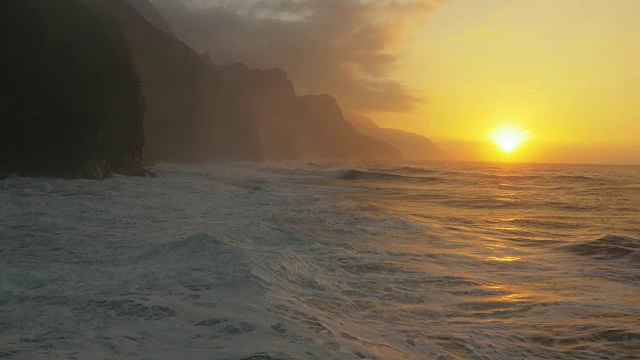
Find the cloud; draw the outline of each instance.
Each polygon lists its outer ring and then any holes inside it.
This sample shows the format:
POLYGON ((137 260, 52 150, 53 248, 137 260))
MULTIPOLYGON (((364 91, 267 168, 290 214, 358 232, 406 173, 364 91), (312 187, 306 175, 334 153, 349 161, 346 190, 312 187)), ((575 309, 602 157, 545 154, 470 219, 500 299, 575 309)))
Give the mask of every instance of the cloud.
POLYGON ((378 110, 398 112, 410 112, 424 99, 409 87, 393 78, 394 71, 400 66, 403 49, 402 45, 408 30, 442 0, 210 0, 153 0, 172 24, 178 36, 199 52, 209 52, 214 62, 222 64, 240 61, 254 68, 280 67, 287 71, 296 84, 299 93, 329 93, 335 96, 345 108, 352 110, 378 110))

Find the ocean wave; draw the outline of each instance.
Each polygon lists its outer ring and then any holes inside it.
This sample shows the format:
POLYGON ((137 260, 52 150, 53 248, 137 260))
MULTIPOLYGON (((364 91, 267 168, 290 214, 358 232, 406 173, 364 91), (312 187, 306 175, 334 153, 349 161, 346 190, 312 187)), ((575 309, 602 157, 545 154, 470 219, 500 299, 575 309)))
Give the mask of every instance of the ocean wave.
POLYGON ((285 166, 281 165, 277 166, 269 165, 261 170, 272 174, 283 175, 288 177, 313 178, 331 178, 347 180, 358 180, 419 181, 423 182, 440 180, 440 178, 432 176, 437 171, 428 169, 416 168, 407 166, 395 167, 368 167, 363 165, 349 164, 333 164, 333 166, 313 163, 308 163, 303 167, 298 166, 294 167, 285 166))
POLYGON ((631 262, 640 262, 640 241, 628 237, 613 235, 608 235, 597 239, 576 244, 565 245, 561 248, 581 256, 589 256, 598 259, 603 259, 607 260, 614 259, 627 259, 631 262))
POLYGON ((262 170, 265 172, 278 175, 283 175, 289 177, 310 178, 308 177, 317 178, 339 178, 343 175, 345 171, 349 171, 343 168, 337 167, 320 167, 320 166, 309 168, 302 168, 296 167, 292 168, 288 167, 274 167, 270 166, 262 170))
POLYGON ((562 176, 590 175, 589 169, 510 166, 428 165, 435 170, 399 165, 339 163, 262 163, 258 164, 161 165, 159 179, 115 178, 104 182, 62 181, 46 179, 10 179, 0 184, 0 259, 4 269, 0 275, 0 357, 31 358, 71 357, 221 359, 229 360, 491 358, 634 358, 640 341, 634 297, 640 283, 640 271, 637 176, 625 181, 624 175, 607 169, 594 171, 593 179, 607 179, 606 185, 562 176), (495 180, 498 172, 522 181, 495 180))
POLYGON ((205 254, 211 255, 221 251, 225 248, 223 241, 218 237, 202 233, 175 240, 152 245, 140 253, 135 255, 138 260, 144 260, 167 256, 174 257, 180 257, 201 256, 205 254))
POLYGON ((414 174, 431 174, 439 172, 431 169, 420 168, 408 166, 403 166, 401 167, 369 167, 367 171, 376 172, 391 173, 414 174))
POLYGON ((599 178, 591 176, 581 175, 559 175, 551 177, 555 179, 566 180, 580 180, 589 181, 596 180, 600 180, 599 178))
POLYGON ((146 246, 128 256, 122 257, 115 261, 120 265, 138 270, 143 269, 151 276, 162 274, 164 270, 160 269, 168 267, 172 269, 173 274, 171 279, 163 277, 162 281, 174 281, 191 290, 203 289, 208 290, 223 286, 236 286, 247 289, 258 289, 264 286, 265 280, 254 272, 254 258, 251 253, 234 245, 232 238, 226 238, 221 235, 214 235, 202 233, 171 241, 146 246), (197 281, 193 281, 194 273, 207 273, 207 277, 202 277, 197 281))
POLYGON ((568 182, 577 183, 575 182, 588 184, 591 183, 599 183, 605 180, 601 178, 593 176, 581 175, 556 175, 541 173, 537 174, 533 174, 529 172, 517 173, 495 173, 479 172, 472 175, 482 178, 494 179, 503 181, 524 182, 531 182, 535 181, 547 183, 556 183, 563 184, 568 182))
POLYGON ((346 180, 386 180, 390 181, 397 180, 411 181, 428 182, 432 182, 440 180, 436 177, 410 176, 397 174, 385 172, 365 171, 353 169, 349 169, 342 174, 341 179, 346 180))
POLYGON ((612 328, 602 328, 596 327, 591 329, 584 329, 575 332, 571 335, 559 336, 550 336, 542 334, 538 334, 530 336, 527 341, 549 348, 563 349, 563 353, 568 357, 577 358, 601 358, 605 353, 616 358, 626 358, 630 359, 635 357, 626 357, 620 356, 625 352, 631 353, 638 347, 637 344, 640 340, 640 333, 632 330, 618 327, 612 328), (594 349, 601 348, 598 353, 594 353, 594 349))

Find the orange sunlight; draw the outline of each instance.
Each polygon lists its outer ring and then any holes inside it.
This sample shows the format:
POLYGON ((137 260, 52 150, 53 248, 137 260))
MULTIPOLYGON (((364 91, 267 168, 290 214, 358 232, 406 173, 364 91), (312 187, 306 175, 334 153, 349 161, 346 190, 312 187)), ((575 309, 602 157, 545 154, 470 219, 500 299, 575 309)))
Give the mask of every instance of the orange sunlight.
POLYGON ((640 102, 635 100, 640 92, 640 47, 634 45, 640 43, 639 0, 600 1, 596 0, 514 1, 491 0, 442 1, 414 31, 407 46, 409 55, 404 60, 397 76, 429 102, 418 104, 414 113, 370 114, 383 127, 397 128, 429 136, 456 160, 640 164, 640 120, 640 102), (527 140, 527 134, 509 131, 487 138, 486 133, 499 124, 495 119, 516 119, 518 125, 531 131, 531 138, 527 140))
POLYGON ((492 130, 489 137, 494 144, 504 153, 512 153, 523 145, 523 143, 527 141, 529 137, 529 131, 521 128, 518 126, 509 124, 507 125, 502 125, 492 130))

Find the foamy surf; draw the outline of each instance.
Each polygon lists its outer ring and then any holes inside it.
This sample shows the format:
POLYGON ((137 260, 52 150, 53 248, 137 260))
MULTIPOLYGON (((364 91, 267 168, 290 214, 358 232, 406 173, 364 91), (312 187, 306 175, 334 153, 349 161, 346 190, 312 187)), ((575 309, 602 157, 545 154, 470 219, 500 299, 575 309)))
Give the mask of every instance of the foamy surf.
POLYGON ((62 358, 175 359, 342 359, 509 358, 634 358, 640 350, 640 331, 637 312, 640 272, 638 249, 640 191, 634 186, 640 178, 639 168, 440 164, 403 167, 321 163, 291 164, 227 164, 207 166, 159 166, 157 179, 116 178, 101 182, 14 178, 0 182, 0 263, 0 355, 17 359, 62 358))

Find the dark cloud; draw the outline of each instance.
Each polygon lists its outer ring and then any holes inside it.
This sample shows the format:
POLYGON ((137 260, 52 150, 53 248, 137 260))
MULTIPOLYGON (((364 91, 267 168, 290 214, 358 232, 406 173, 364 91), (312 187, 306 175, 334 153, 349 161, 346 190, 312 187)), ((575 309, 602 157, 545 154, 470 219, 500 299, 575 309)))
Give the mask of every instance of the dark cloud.
POLYGON ((300 93, 326 92, 335 95, 344 107, 354 110, 377 110, 409 112, 423 99, 404 84, 393 79, 393 72, 399 64, 401 46, 406 29, 435 5, 439 0, 237 0, 153 0, 168 18, 178 35, 199 52, 209 52, 214 61, 221 64, 241 61, 252 67, 280 67, 287 71, 295 82, 300 93))

